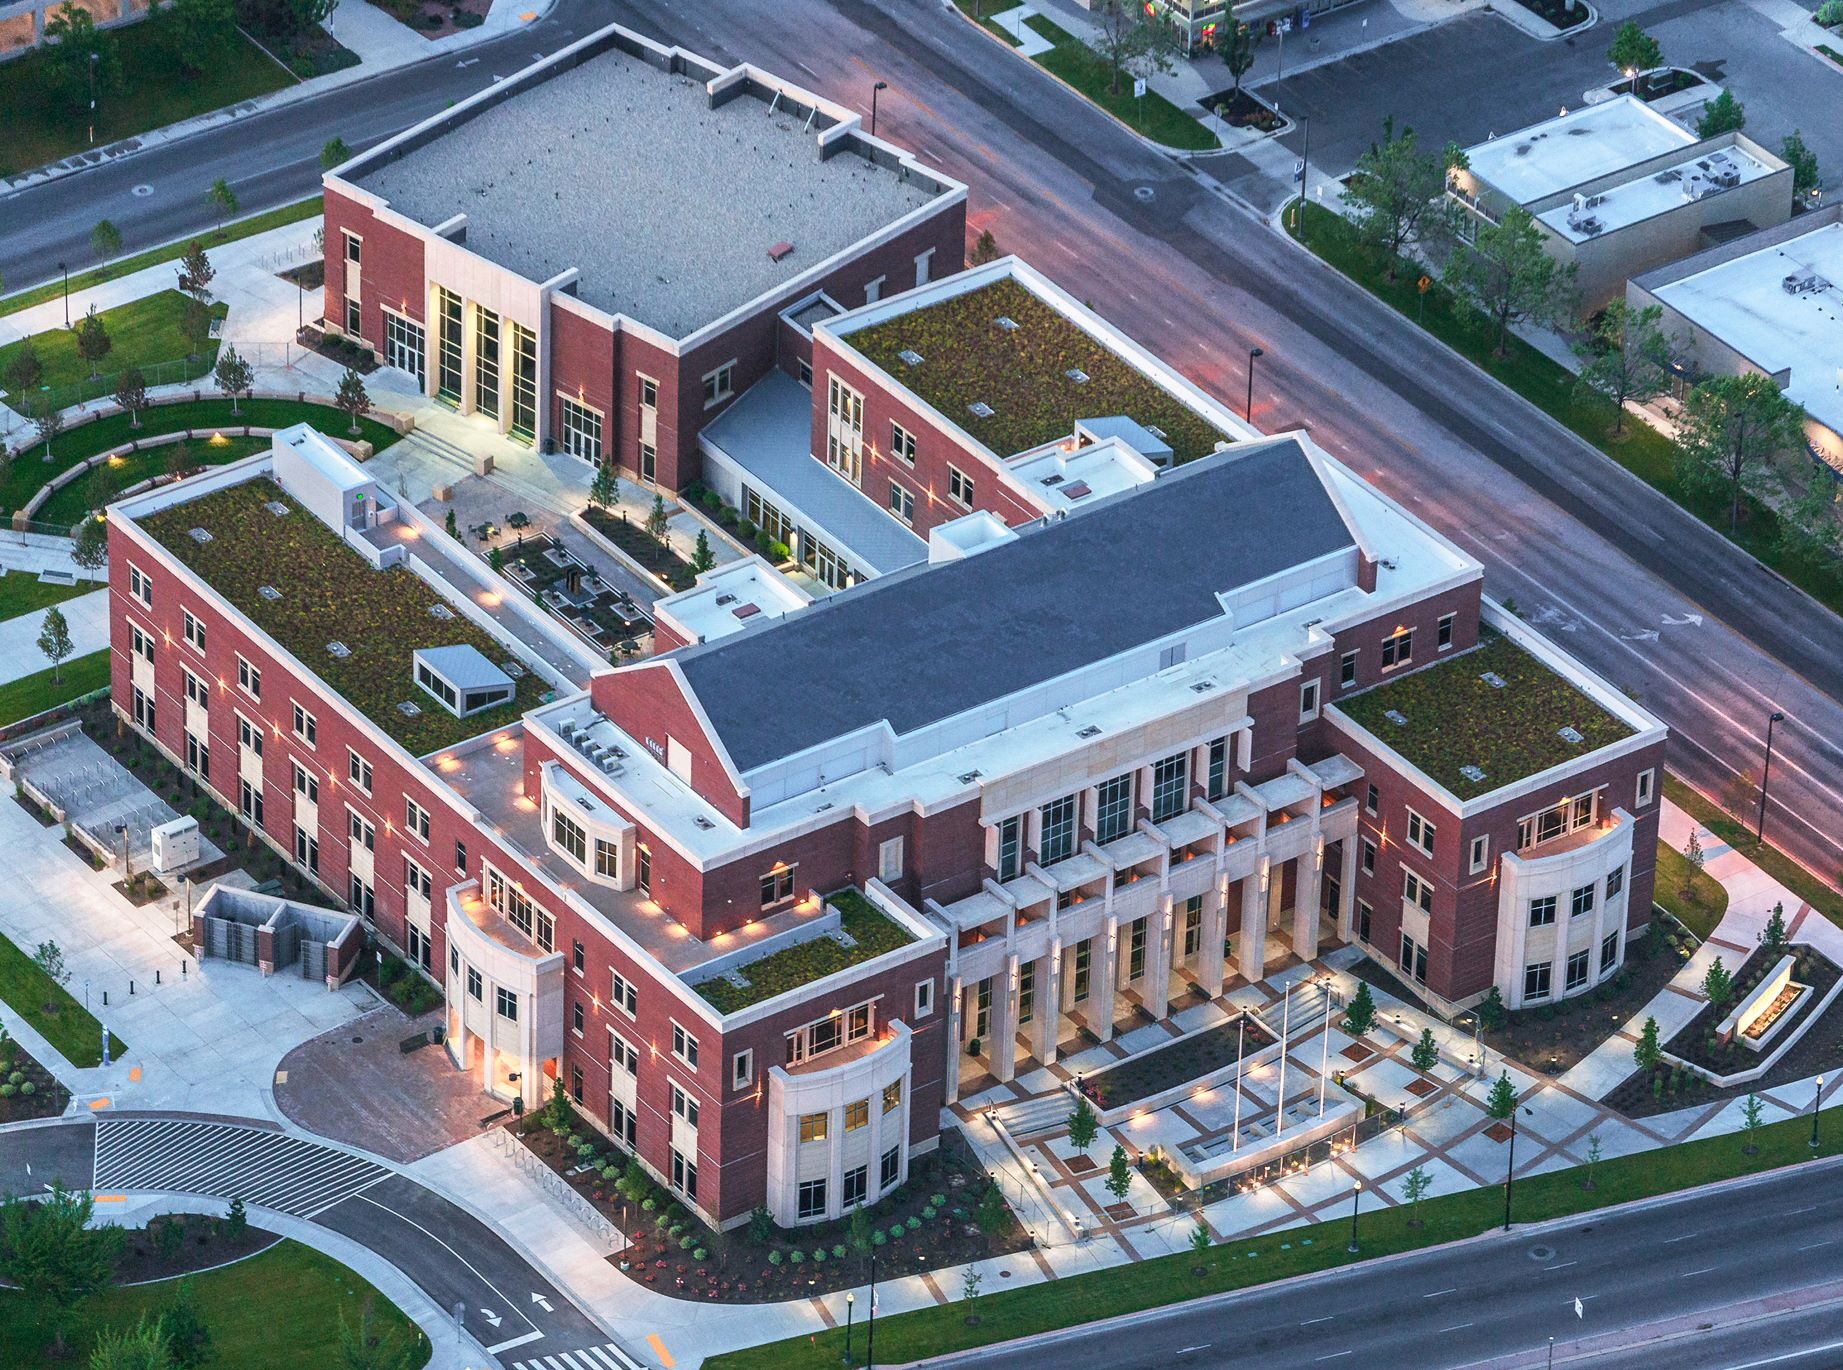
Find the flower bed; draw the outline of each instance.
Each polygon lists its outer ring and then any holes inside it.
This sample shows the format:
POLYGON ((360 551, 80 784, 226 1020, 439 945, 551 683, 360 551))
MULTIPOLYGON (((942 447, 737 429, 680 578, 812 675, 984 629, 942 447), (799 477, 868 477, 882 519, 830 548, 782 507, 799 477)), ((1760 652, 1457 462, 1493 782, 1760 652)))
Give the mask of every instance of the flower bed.
POLYGON ((697 992, 722 1013, 731 1013, 909 944, 914 938, 855 889, 847 889, 825 896, 825 901, 840 913, 840 928, 856 945, 847 946, 825 934, 736 967, 749 983, 745 988, 719 976, 696 985, 697 992))
POLYGON ((655 1292, 678 1298, 725 1303, 765 1303, 818 1295, 866 1283, 869 1252, 875 1251, 879 1279, 893 1279, 1027 1249, 1033 1244, 956 1130, 944 1132, 936 1152, 911 1158, 909 1180, 897 1191, 846 1220, 787 1230, 775 1228, 761 1208, 747 1225, 715 1233, 655 1183, 625 1154, 567 1109, 552 1126, 554 1104, 526 1119, 517 1132, 520 1140, 629 1237, 629 1247, 610 1258, 627 1277, 655 1292))
POLYGON ((1251 1053, 1276 1040, 1251 1016, 1244 1021, 1240 1017, 1151 1050, 1081 1079, 1082 1090, 1102 1109, 1121 1108, 1197 1079, 1235 1063, 1239 1044, 1245 1043, 1245 1053, 1251 1053))
POLYGON ((1232 127, 1253 129, 1263 132, 1271 132, 1281 127, 1285 121, 1272 107, 1247 91, 1232 89, 1207 97, 1203 105, 1232 127))
POLYGON ((278 1235, 255 1227, 204 1214, 178 1213, 153 1217, 145 1227, 128 1230, 114 1265, 117 1284, 136 1284, 176 1278, 244 1259, 270 1248, 282 1240, 278 1235))
POLYGON ((1559 32, 1567 32, 1590 22, 1594 16, 1588 5, 1577 0, 1516 0, 1521 6, 1555 28, 1559 32))
POLYGON ((696 577, 688 562, 637 524, 595 506, 589 506, 580 515, 588 526, 648 572, 657 576, 674 590, 689 589, 695 582, 696 577))
POLYGON ((54 1117, 61 1114, 69 1101, 69 1093, 62 1084, 12 1037, 0 1030, 0 1125, 43 1117, 54 1117))

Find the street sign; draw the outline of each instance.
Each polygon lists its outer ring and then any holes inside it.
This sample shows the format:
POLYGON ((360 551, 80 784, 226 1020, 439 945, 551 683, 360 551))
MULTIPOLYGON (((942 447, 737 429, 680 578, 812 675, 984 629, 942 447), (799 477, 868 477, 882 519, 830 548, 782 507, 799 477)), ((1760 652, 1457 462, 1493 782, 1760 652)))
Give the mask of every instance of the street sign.
POLYGON ((1424 295, 1431 287, 1432 282, 1430 276, 1423 274, 1418 279, 1416 284, 1417 290, 1424 295))
POLYGON ((1145 78, 1135 78, 1134 85, 1134 94, 1135 98, 1143 98, 1147 91, 1147 82, 1145 78))
POLYGON ((1303 184, 1305 179, 1306 163, 1301 159, 1296 159, 1293 177, 1297 183, 1303 184))

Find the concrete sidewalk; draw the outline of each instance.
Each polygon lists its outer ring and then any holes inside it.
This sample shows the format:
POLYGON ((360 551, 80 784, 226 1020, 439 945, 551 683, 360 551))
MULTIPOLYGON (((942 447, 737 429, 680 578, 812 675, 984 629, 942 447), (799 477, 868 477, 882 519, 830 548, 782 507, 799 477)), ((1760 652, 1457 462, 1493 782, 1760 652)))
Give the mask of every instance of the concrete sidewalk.
MULTIPOLYGON (((46 611, 38 610, 0 622, 0 685, 49 669, 50 663, 40 652, 36 643, 42 630, 46 611)), ((57 606, 67 621, 72 650, 66 661, 108 648, 109 643, 108 590, 99 589, 65 601, 57 606)))

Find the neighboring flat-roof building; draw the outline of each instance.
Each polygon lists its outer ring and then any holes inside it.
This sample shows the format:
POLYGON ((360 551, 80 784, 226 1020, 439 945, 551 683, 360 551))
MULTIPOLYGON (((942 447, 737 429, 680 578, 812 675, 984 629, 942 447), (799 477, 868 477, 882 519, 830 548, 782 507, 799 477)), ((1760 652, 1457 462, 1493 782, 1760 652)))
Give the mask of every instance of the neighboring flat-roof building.
POLYGON ((681 49, 664 47, 616 26, 592 35, 340 166, 325 177, 327 264, 323 320, 413 376, 426 394, 496 421, 502 431, 594 461, 610 459, 647 482, 675 489, 698 475, 697 432, 776 363, 777 313, 815 290, 857 302, 959 270, 964 254, 965 189, 863 130, 856 114, 749 65, 725 69, 681 49))
POLYGON ((1664 324, 1691 374, 1761 373, 1773 377, 1788 397, 1805 406, 1807 440, 1816 455, 1843 472, 1843 205, 1832 205, 1771 229, 1731 242, 1633 279, 1627 297, 1635 307, 1661 306, 1664 324))
POLYGON ((1784 161, 1738 132, 1703 140, 1632 94, 1622 94, 1465 149, 1468 166, 1449 173, 1449 195, 1461 208, 1461 235, 1470 239, 1481 222, 1494 222, 1512 205, 1527 210, 1537 221, 1551 255, 1575 267, 1582 308, 1593 310, 1621 291, 1630 276, 1706 247, 1709 243, 1784 221, 1792 210, 1792 172, 1784 161))

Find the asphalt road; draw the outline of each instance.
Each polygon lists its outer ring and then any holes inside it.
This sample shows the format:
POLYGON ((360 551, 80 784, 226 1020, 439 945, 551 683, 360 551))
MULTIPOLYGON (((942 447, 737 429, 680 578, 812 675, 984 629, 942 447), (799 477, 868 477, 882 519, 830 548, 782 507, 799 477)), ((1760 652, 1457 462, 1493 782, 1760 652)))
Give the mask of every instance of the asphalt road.
MULTIPOLYGON (((462 1310, 465 1328, 490 1351, 500 1348, 504 1363, 608 1344, 608 1336, 561 1291, 500 1237, 465 1210, 405 1176, 392 1173, 301 1217, 358 1242, 395 1267, 444 1311, 462 1310)), ((97 1176, 96 1121, 89 1119, 0 1131, 0 1193, 37 1194, 57 1182, 70 1189, 91 1189, 97 1176)), ((243 1191, 227 1178, 220 1184, 203 1174, 187 1192, 225 1201, 243 1191)), ((111 1123, 128 1129, 139 1123, 159 1128, 192 1115, 109 1115, 111 1123)), ((247 1128, 249 1134, 279 1136, 280 1131, 267 1124, 247 1128)), ((243 1120, 199 1117, 203 1123, 236 1124, 243 1120)), ((295 1163, 304 1174, 315 1169, 312 1160, 295 1163)), ((252 1208, 258 1226, 262 1209, 252 1208)), ((150 1145, 165 1144, 149 1135, 150 1145)))
MULTIPOLYGON (((1744 1185, 1689 1192, 1664 1203, 1612 1210, 1577 1223, 1501 1234, 1301 1280, 1093 1325, 1029 1342, 923 1362, 938 1368, 1054 1363, 1061 1370, 1157 1370, 1362 1366, 1369 1370, 1434 1370, 1479 1365, 1545 1365, 1551 1336, 1557 1365, 1725 1370, 1770 1364, 1806 1370, 1843 1364, 1843 1291, 1832 1287, 1818 1306, 1796 1308, 1814 1290, 1843 1278, 1843 1167, 1831 1160, 1744 1185)), ((1240 1253, 1227 1242, 1214 1258, 1235 1259, 1240 1253)), ((1343 1239, 1343 1225, 1320 1230, 1343 1239)))
MULTIPOLYGON (((313 189, 320 145, 335 133, 355 147, 392 133, 538 53, 613 19, 717 57, 754 61, 864 109, 874 80, 890 81, 879 105, 882 130, 970 184, 973 229, 992 228, 1001 247, 1025 256, 1216 395, 1242 395, 1249 347, 1262 346, 1254 420, 1270 432, 1298 426, 1486 564, 1488 593, 1513 601, 1524 615, 1671 724, 1671 765, 1710 793, 1741 771, 1758 772, 1766 714, 1780 708, 1768 823, 1776 839, 1821 872, 1842 869, 1843 623, 1561 428, 1274 233, 1192 170, 1151 150, 933 0, 564 0, 541 25, 478 50, 478 67, 432 62, 0 199, 0 270, 15 285, 49 274, 59 252, 76 252, 98 214, 114 216, 134 243, 169 237, 204 224, 203 186, 226 175, 248 209, 295 198, 313 189), (134 200, 132 185, 152 184, 155 194, 134 200)), ((1529 60, 1577 62, 1563 44, 1546 44, 1529 60)))

